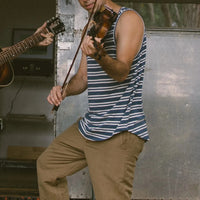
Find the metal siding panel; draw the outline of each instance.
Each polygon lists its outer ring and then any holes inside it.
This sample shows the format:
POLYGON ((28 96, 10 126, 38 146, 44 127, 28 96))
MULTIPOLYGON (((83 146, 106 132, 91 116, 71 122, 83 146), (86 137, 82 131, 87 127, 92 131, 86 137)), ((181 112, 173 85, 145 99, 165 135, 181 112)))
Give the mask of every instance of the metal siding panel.
POLYGON ((199 83, 199 79, 200 69, 199 65, 200 59, 200 39, 199 34, 192 33, 156 32, 148 32, 147 46, 148 44, 147 62, 145 74, 144 89, 144 108, 146 115, 151 140, 146 145, 137 165, 134 189, 134 198, 179 199, 183 199, 200 200, 200 159, 199 155, 200 149, 200 133, 199 135, 200 126, 199 119, 200 115, 199 98, 200 100, 199 83))
MULTIPOLYGON (((87 21, 87 13, 83 12, 84 11, 80 12, 80 7, 78 1, 70 1, 58 0, 57 11, 65 25, 66 31, 63 35, 58 35, 57 60, 57 73, 56 80, 61 86, 66 76, 78 46, 79 45, 82 29, 87 21), (68 2, 68 4, 65 3, 68 2)), ((58 135, 68 127, 74 123, 87 110, 87 94, 86 92, 82 94, 65 99, 57 112, 55 126, 56 135, 58 135)), ((67 178, 69 187, 70 198, 76 198, 89 199, 92 195, 92 189, 90 180, 89 176, 88 167, 79 172, 67 178)), ((79 66, 80 58, 80 52, 71 71, 70 77, 74 75, 77 70, 79 66)))

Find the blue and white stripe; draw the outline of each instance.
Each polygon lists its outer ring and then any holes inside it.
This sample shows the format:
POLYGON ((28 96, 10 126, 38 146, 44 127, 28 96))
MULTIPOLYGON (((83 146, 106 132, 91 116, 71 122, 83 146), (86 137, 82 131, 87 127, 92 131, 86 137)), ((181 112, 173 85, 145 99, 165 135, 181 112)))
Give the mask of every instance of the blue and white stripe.
MULTIPOLYGON (((110 137, 123 131, 128 131, 140 137, 145 140, 149 140, 149 136, 147 131, 147 127, 143 110, 142 91, 146 54, 146 35, 144 34, 143 42, 141 48, 139 52, 133 61, 130 72, 127 78, 124 82, 120 83, 111 78, 107 74, 95 60, 90 57, 87 58, 88 70, 88 104, 89 106, 88 111, 83 118, 79 121, 79 129, 83 136, 89 140, 98 141, 109 139, 110 137)), ((116 25, 122 13, 130 9, 123 7, 119 12, 117 20, 113 24, 109 31, 104 39, 104 46, 106 51, 108 55, 115 59, 116 57, 116 50, 115 31, 116 25)))

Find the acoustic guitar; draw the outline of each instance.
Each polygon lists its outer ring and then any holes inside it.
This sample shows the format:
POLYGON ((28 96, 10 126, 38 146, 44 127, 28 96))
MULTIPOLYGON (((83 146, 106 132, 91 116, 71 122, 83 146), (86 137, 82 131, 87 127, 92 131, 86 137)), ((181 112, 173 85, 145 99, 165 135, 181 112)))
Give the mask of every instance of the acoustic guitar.
POLYGON ((14 78, 14 72, 11 61, 15 58, 29 49, 35 46, 41 41, 45 38, 41 36, 41 33, 47 34, 45 33, 51 32, 55 35, 64 31, 65 31, 65 28, 63 23, 58 17, 54 17, 47 21, 47 26, 39 32, 32 35, 17 43, 12 46, 11 46, 0 52, 0 88, 2 88, 8 86, 13 82, 14 78))

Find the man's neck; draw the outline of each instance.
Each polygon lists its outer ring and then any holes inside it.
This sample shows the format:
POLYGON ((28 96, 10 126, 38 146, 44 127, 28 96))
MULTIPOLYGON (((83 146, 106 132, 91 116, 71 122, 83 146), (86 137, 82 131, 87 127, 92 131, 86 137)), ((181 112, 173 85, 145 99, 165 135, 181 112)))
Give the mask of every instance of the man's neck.
POLYGON ((113 10, 114 12, 118 13, 121 7, 122 6, 120 6, 117 4, 109 0, 107 0, 105 4, 107 6, 113 10))

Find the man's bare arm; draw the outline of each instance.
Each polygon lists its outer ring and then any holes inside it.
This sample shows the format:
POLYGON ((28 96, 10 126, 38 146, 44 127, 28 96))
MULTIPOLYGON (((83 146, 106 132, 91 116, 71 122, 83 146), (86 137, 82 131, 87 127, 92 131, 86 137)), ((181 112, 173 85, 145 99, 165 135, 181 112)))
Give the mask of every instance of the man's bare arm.
POLYGON ((50 104, 58 106, 67 96, 70 96, 79 94, 83 92, 87 89, 87 62, 86 57, 83 53, 82 56, 79 69, 75 76, 73 76, 69 82, 63 88, 60 86, 54 86, 50 92, 50 93, 47 98, 47 99, 50 104))

